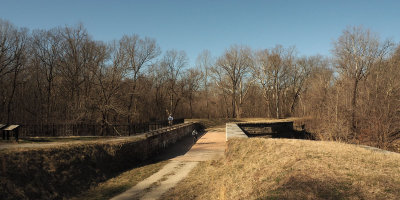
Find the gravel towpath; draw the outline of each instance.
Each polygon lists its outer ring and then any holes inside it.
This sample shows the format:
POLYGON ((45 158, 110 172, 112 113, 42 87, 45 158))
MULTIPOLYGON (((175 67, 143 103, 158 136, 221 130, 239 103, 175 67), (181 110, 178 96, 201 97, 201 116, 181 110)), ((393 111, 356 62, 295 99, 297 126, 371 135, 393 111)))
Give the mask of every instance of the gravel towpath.
POLYGON ((190 150, 183 154, 180 154, 173 151, 179 151, 179 147, 173 148, 166 154, 161 156, 169 158, 170 162, 159 171, 136 185, 125 192, 111 199, 114 200, 143 199, 159 199, 163 193, 174 187, 177 183, 187 176, 189 173, 199 162, 208 160, 217 159, 223 156, 225 148, 225 133, 223 128, 218 128, 216 129, 212 129, 205 133, 193 146, 189 146, 190 150))

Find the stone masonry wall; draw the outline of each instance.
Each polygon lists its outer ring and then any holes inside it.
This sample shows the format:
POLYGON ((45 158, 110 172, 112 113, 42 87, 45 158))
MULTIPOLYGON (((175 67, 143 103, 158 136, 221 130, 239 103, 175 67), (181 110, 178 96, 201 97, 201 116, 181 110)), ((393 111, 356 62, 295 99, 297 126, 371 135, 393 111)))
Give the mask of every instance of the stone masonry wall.
POLYGON ((161 129, 147 133, 139 140, 128 137, 122 139, 106 141, 91 142, 43 148, 28 148, 4 150, 0 151, 0 193, 0 199, 67 199, 73 195, 89 188, 94 185, 118 174, 124 171, 140 165, 163 149, 173 144, 183 137, 190 134, 194 128, 199 125, 192 123, 185 123, 161 129))

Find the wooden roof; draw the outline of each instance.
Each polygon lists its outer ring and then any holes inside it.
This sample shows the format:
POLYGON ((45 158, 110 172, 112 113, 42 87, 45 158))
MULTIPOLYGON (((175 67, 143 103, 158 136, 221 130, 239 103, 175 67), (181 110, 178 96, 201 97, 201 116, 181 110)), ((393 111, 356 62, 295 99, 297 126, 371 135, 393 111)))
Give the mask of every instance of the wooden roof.
POLYGON ((11 131, 20 126, 18 125, 11 125, 7 127, 2 130, 8 131, 11 131))

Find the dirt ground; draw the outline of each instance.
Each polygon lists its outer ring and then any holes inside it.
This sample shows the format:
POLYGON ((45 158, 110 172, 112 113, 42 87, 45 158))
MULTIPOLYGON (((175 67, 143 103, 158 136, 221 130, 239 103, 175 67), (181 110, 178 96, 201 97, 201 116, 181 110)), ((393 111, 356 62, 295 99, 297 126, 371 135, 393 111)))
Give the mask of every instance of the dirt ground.
POLYGON ((220 127, 209 129, 202 135, 200 137, 194 145, 193 142, 193 138, 189 137, 185 138, 184 141, 170 149, 166 152, 160 155, 157 159, 163 160, 168 158, 171 162, 166 165, 158 172, 144 180, 125 192, 111 199, 114 200, 141 199, 156 199, 160 198, 162 194, 172 188, 180 181, 187 176, 188 173, 201 161, 217 159, 224 155, 225 147, 225 126, 220 126, 220 127))
POLYGON ((216 159, 221 156, 223 156, 225 148, 225 141, 226 137, 225 134, 225 130, 221 130, 223 131, 209 131, 198 140, 195 145, 193 145, 191 149, 185 154, 171 159, 173 161, 204 161, 209 160, 216 159))

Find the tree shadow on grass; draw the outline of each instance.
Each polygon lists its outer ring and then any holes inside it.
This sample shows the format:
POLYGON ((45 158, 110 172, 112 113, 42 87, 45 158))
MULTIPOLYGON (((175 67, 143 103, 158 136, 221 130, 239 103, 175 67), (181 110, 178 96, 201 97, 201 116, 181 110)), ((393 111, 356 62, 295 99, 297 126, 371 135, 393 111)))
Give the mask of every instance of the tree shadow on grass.
POLYGON ((263 199, 330 199, 334 200, 339 199, 369 199, 364 196, 359 187, 354 187, 351 182, 345 181, 336 180, 332 178, 327 178, 319 179, 308 177, 297 175, 299 176, 292 176, 282 183, 281 182, 279 187, 266 195, 263 199))

